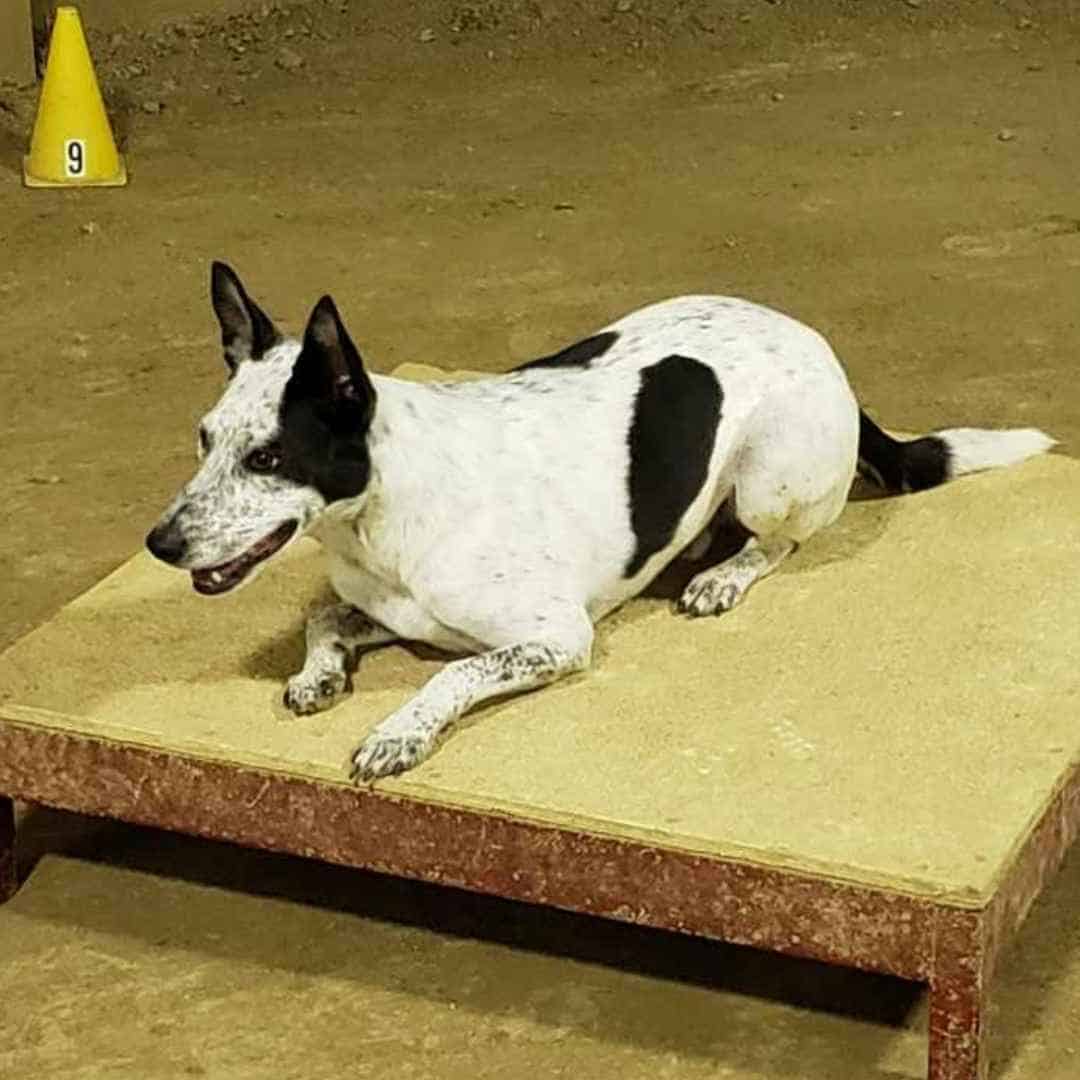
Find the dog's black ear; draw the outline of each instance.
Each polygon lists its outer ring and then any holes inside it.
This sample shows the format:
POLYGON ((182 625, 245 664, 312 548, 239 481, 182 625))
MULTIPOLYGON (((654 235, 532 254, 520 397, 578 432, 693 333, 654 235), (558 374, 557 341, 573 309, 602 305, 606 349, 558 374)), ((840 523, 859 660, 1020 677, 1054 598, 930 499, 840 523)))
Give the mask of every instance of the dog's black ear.
POLYGON ((211 294, 213 306, 220 325, 225 361, 231 374, 242 361, 260 358, 282 338, 269 318, 247 294, 239 278, 231 268, 222 262, 215 261, 212 265, 211 280, 211 294))
POLYGON ((306 328, 301 351, 296 361, 287 389, 287 397, 293 401, 304 399, 317 401, 333 406, 334 410, 348 419, 349 426, 367 427, 375 407, 375 389, 364 368, 360 354, 350 337, 330 296, 323 296, 313 310, 306 328))

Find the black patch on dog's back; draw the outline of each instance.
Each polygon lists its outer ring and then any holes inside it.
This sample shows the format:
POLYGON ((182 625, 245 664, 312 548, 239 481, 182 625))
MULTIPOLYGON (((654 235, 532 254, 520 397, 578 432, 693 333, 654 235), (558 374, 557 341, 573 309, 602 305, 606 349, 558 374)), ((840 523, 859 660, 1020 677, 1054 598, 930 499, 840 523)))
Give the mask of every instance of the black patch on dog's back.
POLYGON ((669 544, 682 517, 700 491, 706 479, 720 417, 723 394, 714 371, 699 361, 675 354, 642 371, 628 440, 630 453, 629 490, 631 525, 637 543, 623 574, 627 579, 637 574, 651 556, 669 544))
POLYGON ((540 368, 586 367, 595 359, 607 352, 618 339, 619 335, 613 330, 589 337, 566 348, 557 353, 528 362, 513 369, 515 371, 523 371, 540 368))

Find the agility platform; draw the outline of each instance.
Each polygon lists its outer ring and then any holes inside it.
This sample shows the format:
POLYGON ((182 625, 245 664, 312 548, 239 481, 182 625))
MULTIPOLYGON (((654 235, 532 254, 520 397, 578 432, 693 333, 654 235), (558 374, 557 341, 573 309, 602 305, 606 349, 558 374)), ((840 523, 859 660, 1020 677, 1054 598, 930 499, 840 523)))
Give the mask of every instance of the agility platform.
POLYGON ((826 961, 929 984, 929 1080, 986 1080, 988 998, 997 959, 1080 831, 1080 463, 1053 455, 912 496, 852 501, 838 524, 812 541, 729 614, 699 621, 677 617, 664 597, 638 599, 599 625, 594 670, 542 691, 488 706, 466 720, 428 762, 403 776, 358 789, 346 782, 348 756, 365 734, 436 671, 442 659, 393 646, 363 658, 352 697, 326 714, 295 719, 280 702, 285 680, 303 663, 303 615, 327 593, 315 544, 301 540, 248 589, 216 600, 196 596, 187 577, 137 555, 0 656, 0 899, 15 892, 13 798, 826 961))

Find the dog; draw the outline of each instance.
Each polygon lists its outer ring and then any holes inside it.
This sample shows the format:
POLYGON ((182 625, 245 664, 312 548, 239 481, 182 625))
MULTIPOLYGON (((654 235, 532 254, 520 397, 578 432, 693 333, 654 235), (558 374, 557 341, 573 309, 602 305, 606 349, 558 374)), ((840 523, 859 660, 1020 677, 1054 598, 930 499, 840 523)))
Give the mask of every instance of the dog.
POLYGON ((392 641, 420 642, 456 655, 404 706, 377 725, 351 756, 351 777, 361 783, 402 772, 427 759, 455 720, 485 700, 532 690, 589 668, 595 623, 646 588, 674 559, 707 550, 712 523, 724 512, 742 528, 742 550, 692 577, 677 606, 694 618, 729 611, 766 575, 842 512, 857 470, 890 493, 917 492, 967 473, 1013 464, 1050 448, 1055 441, 1038 429, 951 429, 908 441, 894 440, 860 409, 840 363, 821 334, 782 313, 742 299, 685 295, 636 310, 576 344, 502 374, 462 383, 414 383, 369 373, 330 296, 317 301, 300 341, 282 336, 227 265, 213 263, 210 294, 220 329, 229 382, 198 428, 200 466, 145 539, 151 554, 189 573, 196 592, 217 597, 253 580, 272 558, 305 533, 322 542, 337 602, 315 612, 306 623, 306 660, 283 693, 286 706, 298 716, 327 709, 348 694, 359 654, 392 641))

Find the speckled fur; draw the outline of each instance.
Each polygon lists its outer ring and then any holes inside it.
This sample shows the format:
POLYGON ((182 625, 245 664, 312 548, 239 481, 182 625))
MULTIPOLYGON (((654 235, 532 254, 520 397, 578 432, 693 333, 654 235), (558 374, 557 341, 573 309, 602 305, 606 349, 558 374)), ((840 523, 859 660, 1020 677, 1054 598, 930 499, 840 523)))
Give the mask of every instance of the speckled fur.
MULTIPOLYGON (((273 441, 279 429, 278 407, 283 390, 299 349, 297 342, 285 342, 272 348, 261 360, 240 363, 219 401, 204 417, 199 429, 204 432, 208 448, 199 440, 200 468, 164 513, 163 520, 174 520, 188 542, 185 556, 177 565, 184 570, 218 564, 237 556, 289 518, 299 521, 298 537, 325 509, 325 501, 312 489, 282 483, 276 476, 252 473, 243 463, 250 452, 273 441)), ((263 568, 261 564, 244 581, 249 584, 263 568)))
POLYGON ((328 707, 348 692, 356 653, 394 639, 421 641, 462 655, 366 737, 351 759, 353 777, 366 782, 423 762, 456 719, 485 699, 537 688, 589 666, 595 622, 646 587, 674 559, 701 537, 723 503, 753 537, 738 556, 695 577, 680 606, 695 616, 728 609, 760 577, 841 513, 856 469, 860 411, 839 363, 819 333, 775 311, 736 298, 688 296, 645 307, 603 329, 617 336, 601 355, 582 366, 539 367, 464 383, 420 384, 371 375, 378 405, 366 440, 372 467, 367 490, 327 504, 317 491, 279 477, 251 475, 242 463, 250 448, 276 437, 281 397, 301 345, 280 340, 260 359, 241 362, 221 399, 203 421, 211 444, 198 472, 167 512, 180 519, 189 546, 183 565, 200 568, 226 561, 290 518, 323 544, 339 603, 312 617, 307 630, 308 661, 287 687, 286 702, 298 715, 328 707), (628 492, 629 438, 642 371, 674 353, 709 366, 722 390, 723 405, 704 481, 665 546, 628 577, 628 560, 635 546, 628 492))

